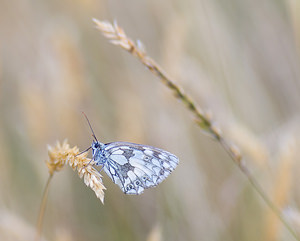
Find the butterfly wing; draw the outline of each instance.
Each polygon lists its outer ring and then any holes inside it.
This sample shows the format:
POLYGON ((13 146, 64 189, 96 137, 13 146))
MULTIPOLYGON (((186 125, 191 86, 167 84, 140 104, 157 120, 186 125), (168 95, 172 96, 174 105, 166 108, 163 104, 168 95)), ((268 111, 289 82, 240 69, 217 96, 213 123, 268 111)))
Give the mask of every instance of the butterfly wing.
POLYGON ((104 170, 108 176, 112 179, 112 181, 118 185, 125 194, 141 194, 146 188, 154 187, 160 183, 175 169, 178 164, 179 160, 176 156, 166 151, 154 147, 148 146, 125 142, 114 142, 112 143, 105 144, 104 151, 107 160, 104 166, 104 170))

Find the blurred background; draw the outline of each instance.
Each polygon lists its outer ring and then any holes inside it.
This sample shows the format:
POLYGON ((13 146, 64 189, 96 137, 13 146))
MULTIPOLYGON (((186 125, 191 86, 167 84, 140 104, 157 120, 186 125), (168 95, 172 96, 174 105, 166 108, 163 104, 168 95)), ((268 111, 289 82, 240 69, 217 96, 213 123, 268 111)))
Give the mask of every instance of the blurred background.
POLYGON ((142 196, 126 196, 104 173, 104 183, 107 187, 104 206, 71 168, 67 167, 55 174, 51 183, 43 230, 43 239, 59 241, 80 240, 142 240, 151 241, 174 240, 294 240, 217 142, 203 133, 193 122, 194 118, 163 84, 133 57, 122 49, 112 45, 95 28, 92 18, 111 21, 116 20, 130 38, 142 40, 147 51, 165 70, 202 108, 210 113, 223 131, 224 136, 240 149, 247 165, 272 201, 281 208, 288 222, 300 236, 300 187, 298 177, 300 169, 299 147, 300 73, 299 69, 300 25, 300 3, 296 0, 278 1, 232 0, 142 1, 64 0, 58 1, 0 0, 0 216, 0 240, 33 240, 39 206, 48 175, 46 164, 48 146, 67 139, 71 146, 78 146, 82 151, 92 143, 91 133, 81 111, 88 115, 97 136, 102 142, 127 141, 161 147, 180 157, 180 164, 170 177, 156 188, 147 190, 142 196))

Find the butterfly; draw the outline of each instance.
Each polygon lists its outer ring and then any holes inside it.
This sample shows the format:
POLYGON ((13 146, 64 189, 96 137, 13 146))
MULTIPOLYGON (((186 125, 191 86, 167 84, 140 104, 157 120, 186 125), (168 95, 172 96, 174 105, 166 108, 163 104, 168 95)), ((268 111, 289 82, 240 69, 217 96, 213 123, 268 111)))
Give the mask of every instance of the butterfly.
POLYGON ((92 160, 96 166, 102 166, 101 170, 104 169, 104 171, 114 183, 118 185, 125 194, 133 194, 138 195, 144 192, 144 190, 156 186, 164 180, 175 169, 179 162, 178 157, 164 150, 150 146, 126 142, 115 142, 104 144, 98 141, 94 133, 90 123, 86 115, 83 113, 85 116, 91 129, 94 140, 91 146, 86 150, 84 152, 92 148, 92 160))

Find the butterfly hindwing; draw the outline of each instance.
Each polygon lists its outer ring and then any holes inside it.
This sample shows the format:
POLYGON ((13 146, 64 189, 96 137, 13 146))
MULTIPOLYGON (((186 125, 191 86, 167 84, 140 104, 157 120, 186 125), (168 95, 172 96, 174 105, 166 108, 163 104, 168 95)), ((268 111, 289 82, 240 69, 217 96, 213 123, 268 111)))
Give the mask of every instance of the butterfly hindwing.
POLYGON ((104 152, 107 160, 104 164, 104 170, 108 176, 112 179, 112 181, 118 185, 125 194, 141 194, 145 189, 156 186, 164 180, 175 168, 178 164, 179 160, 176 156, 166 151, 154 147, 148 146, 125 142, 112 142, 104 145, 104 152))

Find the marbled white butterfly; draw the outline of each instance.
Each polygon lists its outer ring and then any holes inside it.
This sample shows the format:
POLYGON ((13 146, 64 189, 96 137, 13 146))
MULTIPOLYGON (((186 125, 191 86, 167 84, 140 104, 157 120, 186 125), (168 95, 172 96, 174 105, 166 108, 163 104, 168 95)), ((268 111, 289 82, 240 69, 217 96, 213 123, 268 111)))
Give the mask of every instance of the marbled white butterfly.
POLYGON ((179 160, 176 156, 166 151, 154 147, 126 142, 115 142, 104 144, 98 141, 95 135, 88 119, 84 113, 92 132, 94 140, 91 146, 85 151, 88 151, 91 147, 93 156, 92 159, 97 166, 101 165, 107 175, 111 178, 114 183, 118 185, 125 194, 133 194, 140 195, 145 189, 157 186, 160 183, 175 169, 178 164, 179 160))

